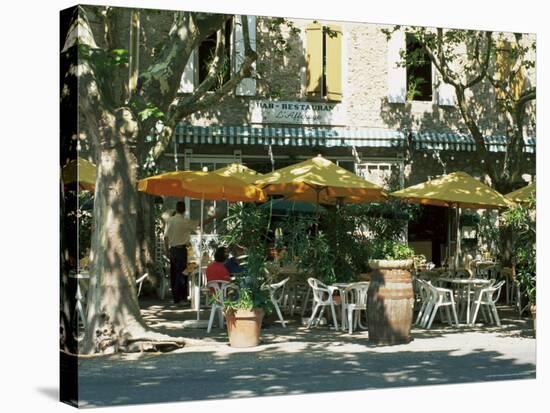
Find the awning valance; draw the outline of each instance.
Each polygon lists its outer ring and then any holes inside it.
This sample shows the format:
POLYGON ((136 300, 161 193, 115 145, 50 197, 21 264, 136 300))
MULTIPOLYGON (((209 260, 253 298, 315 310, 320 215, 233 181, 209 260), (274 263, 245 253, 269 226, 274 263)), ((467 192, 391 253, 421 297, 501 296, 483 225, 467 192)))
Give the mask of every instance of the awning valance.
MULTIPOLYGON (((467 134, 451 133, 425 132, 412 132, 412 141, 416 149, 448 150, 457 151, 476 151, 476 145, 472 136, 467 134)), ((507 140, 506 136, 485 136, 484 139, 488 152, 505 152, 507 140)), ((524 140, 524 147, 523 151, 526 153, 535 153, 536 142, 534 138, 527 136, 524 140)))
POLYGON ((405 138, 404 134, 398 131, 372 128, 353 128, 293 127, 275 127, 267 126, 263 127, 251 126, 195 126, 179 124, 175 134, 178 143, 185 144, 219 144, 242 145, 270 145, 293 146, 323 146, 327 147, 342 146, 393 148, 400 148, 404 146, 405 138))
MULTIPOLYGON (((179 124, 176 129, 175 136, 178 144, 251 145, 308 146, 341 147, 405 148, 407 132, 378 128, 326 127, 292 127, 252 126, 198 126, 179 124)), ((476 147, 475 141, 470 134, 436 132, 411 132, 413 148, 424 150, 475 151, 476 147)), ((494 136, 484 136, 488 152, 505 152, 507 140, 505 136, 494 136)), ((524 141, 524 153, 535 153, 536 145, 536 138, 526 137, 524 141)))

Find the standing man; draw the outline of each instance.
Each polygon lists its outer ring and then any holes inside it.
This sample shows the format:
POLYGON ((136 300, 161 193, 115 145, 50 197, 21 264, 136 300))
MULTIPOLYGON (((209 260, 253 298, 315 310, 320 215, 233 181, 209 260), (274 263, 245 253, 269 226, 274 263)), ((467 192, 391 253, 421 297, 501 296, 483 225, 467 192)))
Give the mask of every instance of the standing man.
POLYGON ((185 204, 182 200, 176 203, 176 213, 167 220, 164 235, 164 239, 166 251, 169 251, 170 263, 171 288, 174 304, 177 304, 188 297, 188 277, 184 272, 187 266, 187 247, 190 242, 190 235, 196 228, 192 221, 184 217, 185 211, 185 204))

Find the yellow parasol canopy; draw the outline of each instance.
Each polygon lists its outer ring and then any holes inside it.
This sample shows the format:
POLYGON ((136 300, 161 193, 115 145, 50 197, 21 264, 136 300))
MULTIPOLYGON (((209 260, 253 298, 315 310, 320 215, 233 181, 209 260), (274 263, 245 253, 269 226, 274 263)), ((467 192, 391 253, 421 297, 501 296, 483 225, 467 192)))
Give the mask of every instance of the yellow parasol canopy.
POLYGON ((518 203, 525 203, 529 201, 530 196, 536 192, 536 185, 532 182, 527 185, 521 188, 510 193, 506 194, 506 198, 518 203))
POLYGON ((232 202, 242 201, 247 202, 261 202, 265 200, 265 195, 263 191, 257 187, 234 177, 221 175, 213 172, 191 171, 178 171, 176 172, 170 172, 143 179, 138 182, 138 190, 152 195, 182 197, 186 196, 197 199, 214 200, 224 200, 232 202))
POLYGON ((239 179, 247 183, 252 184, 262 176, 262 175, 244 165, 236 163, 233 163, 212 172, 226 176, 231 176, 239 179))
POLYGON ((367 181, 322 157, 318 156, 309 160, 277 170, 271 173, 264 175, 254 183, 263 189, 267 194, 282 195, 290 199, 304 201, 324 203, 335 203, 337 199, 347 203, 353 203, 384 200, 386 196, 381 187, 367 181))
POLYGON ((95 190, 96 176, 96 165, 82 158, 79 157, 70 161, 62 168, 62 180, 65 185, 73 183, 78 183, 80 189, 88 190, 93 192, 95 190))
POLYGON ((506 207, 512 206, 514 204, 500 193, 464 172, 454 172, 443 177, 419 184, 391 193, 390 196, 397 197, 409 202, 426 205, 445 206, 445 207, 456 206, 461 208, 488 209, 506 207))

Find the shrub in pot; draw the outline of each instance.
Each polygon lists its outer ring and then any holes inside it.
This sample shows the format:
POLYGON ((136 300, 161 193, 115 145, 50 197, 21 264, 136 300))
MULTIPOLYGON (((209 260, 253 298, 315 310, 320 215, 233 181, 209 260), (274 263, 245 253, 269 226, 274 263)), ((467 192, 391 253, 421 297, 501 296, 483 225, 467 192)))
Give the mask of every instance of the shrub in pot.
POLYGON ((271 312, 271 303, 268 291, 261 288, 266 282, 266 231, 268 220, 268 214, 258 206, 251 203, 232 203, 229 208, 228 215, 225 220, 226 229, 221 239, 226 245, 237 245, 244 248, 247 256, 243 263, 244 272, 238 274, 234 282, 238 288, 239 294, 227 297, 223 303, 230 344, 234 347, 249 347, 258 345, 260 341, 261 324, 264 314, 271 312))
POLYGON ((272 309, 272 304, 270 300, 269 292, 261 287, 267 282, 266 275, 266 262, 265 257, 260 247, 249 249, 246 260, 243 264, 245 271, 237 275, 235 282, 238 288, 238 295, 234 296, 229 296, 223 303, 230 345, 233 347, 252 347, 257 346, 260 342, 262 320, 265 314, 269 314, 272 309))

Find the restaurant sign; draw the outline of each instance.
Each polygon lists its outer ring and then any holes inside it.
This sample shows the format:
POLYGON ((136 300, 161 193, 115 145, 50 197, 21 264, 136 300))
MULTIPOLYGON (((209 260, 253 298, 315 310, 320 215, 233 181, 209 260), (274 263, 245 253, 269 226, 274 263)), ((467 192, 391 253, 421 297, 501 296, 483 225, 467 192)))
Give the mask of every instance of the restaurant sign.
POLYGON ((251 123, 268 124, 276 123, 281 124, 325 125, 345 125, 345 112, 341 104, 318 102, 282 101, 259 100, 250 102, 250 111, 251 123))

